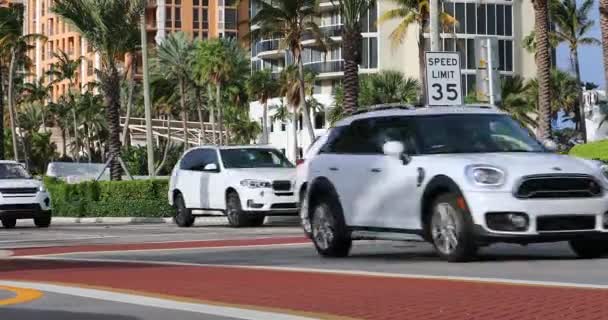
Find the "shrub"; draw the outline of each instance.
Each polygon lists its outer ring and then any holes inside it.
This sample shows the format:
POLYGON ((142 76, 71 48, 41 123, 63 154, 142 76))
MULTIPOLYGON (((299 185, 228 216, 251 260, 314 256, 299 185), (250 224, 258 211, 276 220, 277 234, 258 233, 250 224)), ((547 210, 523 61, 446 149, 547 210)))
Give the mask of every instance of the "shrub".
POLYGON ((54 216, 88 217, 167 217, 172 215, 173 209, 167 204, 168 180, 106 181, 89 181, 76 184, 68 184, 57 179, 45 178, 45 184, 51 195, 53 206, 54 216))
POLYGON ((590 143, 577 145, 573 147, 570 151, 570 155, 579 157, 583 158, 599 160, 604 161, 608 161, 608 140, 602 140, 600 141, 592 142, 590 143))

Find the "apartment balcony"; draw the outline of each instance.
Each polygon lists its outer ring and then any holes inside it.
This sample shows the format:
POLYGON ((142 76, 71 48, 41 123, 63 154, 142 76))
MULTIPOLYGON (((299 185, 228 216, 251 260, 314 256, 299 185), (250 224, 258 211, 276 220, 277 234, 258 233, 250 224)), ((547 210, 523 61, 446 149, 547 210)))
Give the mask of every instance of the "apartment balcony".
POLYGON ((328 61, 307 63, 303 64, 305 68, 312 71, 316 73, 318 79, 326 79, 339 78, 343 76, 344 66, 344 62, 341 60, 336 60, 332 61, 328 61))
POLYGON ((285 50, 280 48, 280 40, 276 39, 272 40, 265 40, 256 42, 252 49, 252 56, 257 57, 263 59, 277 59, 285 57, 285 50))
MULTIPOLYGON (((338 25, 320 26, 319 28, 324 37, 332 39, 334 41, 341 41, 342 37, 343 24, 338 25)), ((315 40, 313 34, 308 32, 303 35, 303 39, 302 44, 305 46, 311 46, 315 44, 315 40)))
POLYGON ((320 0, 319 3, 319 11, 324 12, 337 10, 339 6, 339 0, 320 0))

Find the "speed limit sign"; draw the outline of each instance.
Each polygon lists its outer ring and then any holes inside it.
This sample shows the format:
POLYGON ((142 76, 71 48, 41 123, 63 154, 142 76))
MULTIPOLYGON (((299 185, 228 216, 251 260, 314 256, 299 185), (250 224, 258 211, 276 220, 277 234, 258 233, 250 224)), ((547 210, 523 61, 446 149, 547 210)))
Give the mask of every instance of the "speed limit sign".
POLYGON ((461 82, 460 54, 456 52, 426 52, 425 56, 426 70, 426 75, 427 101, 428 105, 433 106, 463 105, 461 82))

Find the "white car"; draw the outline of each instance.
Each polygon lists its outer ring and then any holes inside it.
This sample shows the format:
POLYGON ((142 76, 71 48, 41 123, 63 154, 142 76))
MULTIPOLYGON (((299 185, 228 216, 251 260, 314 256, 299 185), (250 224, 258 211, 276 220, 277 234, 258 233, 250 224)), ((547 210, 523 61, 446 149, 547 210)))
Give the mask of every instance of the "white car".
POLYGON ((295 185, 296 195, 299 202, 301 202, 306 190, 307 184, 309 160, 316 156, 320 150, 327 140, 327 138, 331 129, 328 129, 326 132, 316 138, 316 139, 308 148, 306 152, 302 158, 296 161, 296 180, 295 185))
POLYGON ((309 162, 308 189, 301 214, 304 228, 321 256, 347 256, 353 240, 366 239, 382 239, 399 240, 416 235, 432 243, 441 257, 449 261, 466 261, 473 257, 479 247, 498 242, 525 244, 539 242, 568 241, 577 256, 591 258, 608 253, 608 173, 602 163, 552 153, 508 115, 491 107, 468 106, 462 107, 393 108, 357 114, 339 122, 318 155, 309 162))
POLYGON ((190 227, 194 222, 196 214, 193 210, 208 212, 220 212, 226 215, 231 226, 240 227, 262 225, 266 216, 275 215, 297 215, 297 201, 294 193, 295 171, 294 167, 281 152, 274 148, 263 146, 233 146, 221 147, 209 146, 193 148, 187 151, 177 163, 171 174, 168 197, 170 204, 176 208, 175 222, 182 227, 190 227))
POLYGON ((42 182, 34 179, 21 163, 11 161, 0 161, 0 220, 4 228, 10 229, 15 227, 18 219, 33 219, 37 227, 45 228, 50 226, 52 217, 51 204, 51 199, 42 182))

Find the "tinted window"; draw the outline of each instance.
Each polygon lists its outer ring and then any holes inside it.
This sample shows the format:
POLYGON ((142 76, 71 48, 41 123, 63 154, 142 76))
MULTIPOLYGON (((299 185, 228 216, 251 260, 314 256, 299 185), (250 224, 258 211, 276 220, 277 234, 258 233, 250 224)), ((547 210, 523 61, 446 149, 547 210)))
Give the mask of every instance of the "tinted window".
POLYGON ((241 149, 225 149, 220 151, 223 163, 225 168, 235 168, 233 169, 242 168, 292 168, 293 166, 282 153, 274 149, 250 148, 243 148, 241 149))
POLYGON ((219 167, 217 152, 212 149, 195 149, 186 154, 183 158, 180 163, 180 167, 182 170, 203 171, 204 167, 209 164, 215 164, 219 167))
POLYGON ((6 163, 4 164, 0 164, 0 179, 31 179, 32 177, 22 165, 14 163, 6 163))
POLYGON ((384 117, 380 118, 373 118, 356 121, 346 128, 343 133, 333 141, 328 142, 329 147, 326 152, 337 153, 360 154, 382 154, 384 144, 389 141, 400 141, 409 147, 414 146, 413 136, 414 131, 407 117, 384 117))

